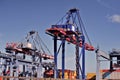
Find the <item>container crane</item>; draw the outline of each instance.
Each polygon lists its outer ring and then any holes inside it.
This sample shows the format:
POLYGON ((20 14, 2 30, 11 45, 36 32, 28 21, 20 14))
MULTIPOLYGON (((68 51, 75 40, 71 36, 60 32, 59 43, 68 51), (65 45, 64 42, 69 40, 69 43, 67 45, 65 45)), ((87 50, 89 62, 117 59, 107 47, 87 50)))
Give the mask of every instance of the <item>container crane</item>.
POLYGON ((14 54, 16 56, 18 53, 23 54, 23 60, 19 60, 19 64, 21 62, 22 65, 23 63, 23 74, 26 76, 26 66, 30 65, 31 66, 33 67, 31 68, 33 72, 32 73, 33 75, 36 69, 39 69, 37 70, 38 76, 39 77, 41 77, 42 73, 41 75, 42 71, 42 68, 44 68, 43 65, 44 65, 42 60, 44 59, 45 60, 49 60, 47 59, 52 60, 54 59, 54 55, 53 57, 50 51, 42 40, 38 34, 38 32, 36 31, 30 31, 25 38, 25 39, 20 42, 16 43, 15 42, 11 43, 7 43, 6 45, 6 49, 5 47, 7 53, 14 54), (26 55, 29 55, 32 59, 32 61, 30 62, 29 61, 25 61, 26 57, 26 55), (28 64, 24 64, 25 63, 31 63, 27 65, 28 64), (35 63, 37 62, 38 64, 35 63))
POLYGON ((36 52, 33 54, 36 55, 45 59, 54 59, 54 58, 51 53, 50 51, 42 40, 38 34, 38 32, 34 31, 30 31, 27 35, 23 41, 17 43, 15 42, 11 43, 7 43, 6 46, 5 50, 6 48, 6 52, 11 53, 15 52, 16 53, 20 53, 28 55, 33 55, 32 51, 36 52), (48 55, 49 54, 51 55, 48 55))
POLYGON ((110 69, 111 71, 115 69, 115 68, 119 68, 120 70, 120 49, 112 49, 112 50, 109 55, 111 60, 110 63, 110 69), (113 59, 116 58, 116 60, 113 59))
POLYGON ((94 51, 94 47, 92 45, 88 36, 85 28, 81 19, 79 12, 79 10, 75 8, 74 8, 72 9, 71 9, 67 12, 65 16, 61 17, 63 18, 61 19, 54 25, 52 25, 52 27, 48 29, 46 29, 46 33, 54 37, 54 60, 55 66, 54 70, 55 76, 53 77, 57 78, 58 75, 56 74, 58 73, 57 68, 57 55, 62 44, 62 78, 64 78, 64 70, 65 66, 63 65, 65 65, 64 61, 65 63, 65 41, 66 41, 75 45, 76 45, 76 54, 75 52, 76 58, 76 71, 77 77, 75 78, 80 79, 80 72, 82 76, 82 80, 85 80, 85 50, 92 51, 94 51), (57 40, 61 40, 61 44, 57 52, 57 40), (80 58, 82 58, 82 66, 81 68, 80 62, 80 58), (85 38, 87 38, 89 42, 89 43, 90 44, 86 43, 85 38), (81 49, 81 53, 79 53, 79 47, 83 48, 81 49))

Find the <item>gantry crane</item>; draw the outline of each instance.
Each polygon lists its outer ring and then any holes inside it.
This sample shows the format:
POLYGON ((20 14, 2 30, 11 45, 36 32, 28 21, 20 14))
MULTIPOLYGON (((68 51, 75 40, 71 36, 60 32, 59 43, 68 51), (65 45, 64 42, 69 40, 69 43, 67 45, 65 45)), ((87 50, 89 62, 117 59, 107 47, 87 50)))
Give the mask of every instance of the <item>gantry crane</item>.
MULTIPOLYGON (((18 54, 23 54, 23 60, 19 60, 19 64, 21 62, 22 65, 23 63, 23 71, 25 74, 25 65, 28 63, 30 63, 29 66, 31 63, 32 69, 36 68, 34 67, 37 66, 38 70, 37 69, 38 75, 41 75, 43 66, 45 67, 43 62, 42 64, 42 59, 46 60, 48 59, 52 60, 54 59, 54 55, 53 57, 52 54, 43 41, 39 35, 37 31, 31 30, 33 31, 30 31, 24 39, 24 40, 21 41, 17 43, 13 42, 12 43, 8 43, 6 44, 6 48, 5 48, 7 53, 13 54, 15 56, 18 54), (24 60, 28 57, 25 56, 28 56, 26 55, 31 56, 32 60, 32 62, 26 61, 24 60), (37 65, 36 63, 37 61, 37 65), (24 64, 25 62, 26 64, 24 64)), ((15 60, 17 60, 16 58, 15 60)), ((41 76, 37 76, 39 77, 41 76)))
POLYGON ((79 11, 78 9, 74 8, 72 9, 70 9, 62 19, 61 19, 54 25, 52 25, 52 27, 48 29, 46 29, 46 33, 54 37, 54 64, 55 62, 54 74, 55 76, 53 77, 57 78, 58 74, 57 67, 57 54, 58 54, 61 47, 62 45, 62 78, 64 78, 65 61, 64 57, 65 59, 65 41, 66 41, 75 45, 76 45, 76 54, 75 52, 76 58, 76 71, 77 77, 75 78, 80 79, 80 75, 82 75, 82 80, 85 80, 85 50, 92 51, 94 51, 94 47, 92 46, 86 31, 80 16, 79 11), (61 40, 61 44, 57 50, 57 40, 61 40), (82 58, 82 66, 81 68, 80 62, 80 58, 82 58), (86 42, 85 39, 85 38, 87 38, 89 42, 89 45, 88 43, 84 43, 86 42), (81 53, 79 53, 79 47, 83 48, 81 49, 81 53))
POLYGON ((16 53, 20 53, 28 55, 35 55, 41 57, 45 59, 54 59, 54 58, 51 53, 49 49, 47 47, 43 41, 40 37, 37 31, 30 31, 27 35, 23 41, 16 43, 17 42, 7 43, 6 46, 6 52, 10 53, 15 52, 16 53), (33 50, 35 53, 32 53, 33 50))

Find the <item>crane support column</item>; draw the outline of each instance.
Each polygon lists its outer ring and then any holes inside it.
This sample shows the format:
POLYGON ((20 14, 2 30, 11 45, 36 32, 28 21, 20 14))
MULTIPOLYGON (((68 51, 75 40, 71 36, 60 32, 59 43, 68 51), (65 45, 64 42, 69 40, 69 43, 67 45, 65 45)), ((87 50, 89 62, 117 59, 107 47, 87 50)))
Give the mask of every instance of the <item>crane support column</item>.
POLYGON ((96 72, 96 80, 100 80, 100 61, 99 57, 100 57, 98 53, 99 49, 98 49, 94 52, 96 52, 96 58, 97 62, 96 67, 97 65, 96 72))
POLYGON ((64 76, 65 64, 65 39, 63 39, 62 42, 62 77, 64 80, 64 76))
POLYGON ((77 34, 76 36, 77 41, 76 48, 76 79, 79 79, 79 65, 80 67, 79 59, 80 61, 79 52, 79 38, 77 34))
MULTIPOLYGON (((12 65, 13 58, 11 58, 10 69, 10 76, 13 76, 13 63, 12 65)), ((12 80, 12 79, 13 78, 9 79, 12 80)))
POLYGON ((85 80, 85 37, 83 36, 81 36, 82 42, 82 80, 85 80))
POLYGON ((54 78, 57 78, 58 73, 57 72, 57 36, 54 36, 54 65, 55 63, 54 70, 54 78))
POLYGON ((110 55, 110 61, 111 59, 110 64, 110 70, 114 70, 113 69, 112 63, 113 65, 112 57, 110 55))

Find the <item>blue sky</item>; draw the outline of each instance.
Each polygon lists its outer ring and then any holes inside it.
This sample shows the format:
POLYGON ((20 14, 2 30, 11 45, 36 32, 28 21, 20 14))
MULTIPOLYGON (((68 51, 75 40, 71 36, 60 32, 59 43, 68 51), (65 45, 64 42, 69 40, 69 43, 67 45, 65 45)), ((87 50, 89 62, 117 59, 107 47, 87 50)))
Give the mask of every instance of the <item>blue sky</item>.
MULTIPOLYGON (((119 44, 120 38, 118 35, 120 34, 120 8, 119 2, 120 4, 120 0, 0 0, 0 49, 3 53, 5 51, 4 49, 7 42, 17 42, 22 40, 30 30, 35 30, 39 32, 39 34, 46 44, 50 44, 46 46, 53 52, 53 42, 52 37, 48 36, 50 35, 45 34, 45 30, 48 28, 50 28, 52 24, 54 24, 65 15, 68 10, 75 7, 79 9, 80 10, 80 14, 85 27, 86 27, 87 32, 93 45, 95 48, 98 44, 99 45, 101 50, 103 50, 107 52, 112 50, 112 48, 120 49, 119 48, 120 42, 119 44)), ((66 63, 65 67, 69 69, 75 69, 75 54, 74 52, 75 48, 76 47, 71 44, 70 45, 66 44, 66 63)), ((87 50, 86 55, 86 71, 89 72, 95 72, 96 65, 95 56, 95 52, 88 52, 87 50)), ((59 59, 58 63, 60 64, 58 66, 60 69, 61 65, 61 56, 59 53, 59 59)))

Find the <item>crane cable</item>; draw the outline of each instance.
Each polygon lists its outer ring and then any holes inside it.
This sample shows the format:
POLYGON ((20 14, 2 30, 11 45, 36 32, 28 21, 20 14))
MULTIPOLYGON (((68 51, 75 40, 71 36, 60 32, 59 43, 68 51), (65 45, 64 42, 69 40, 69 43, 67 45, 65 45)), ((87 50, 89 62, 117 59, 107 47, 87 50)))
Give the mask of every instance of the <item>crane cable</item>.
POLYGON ((36 50, 36 49, 41 52, 40 53, 45 53, 45 51, 43 50, 43 48, 41 44, 40 41, 38 41, 36 36, 37 36, 37 32, 35 31, 34 34, 29 34, 29 35, 27 35, 27 40, 29 40, 30 41, 30 37, 32 39, 32 42, 36 50), (36 48, 39 47, 39 49, 36 48), (34 36, 35 35, 35 36, 34 36), (38 44, 39 44, 39 45, 38 44), (38 46, 37 46, 38 45, 38 46))
POLYGON ((56 24, 56 25, 61 22, 62 24, 63 22, 63 20, 67 14, 66 14, 59 20, 58 21, 56 24))
POLYGON ((38 38, 47 50, 51 55, 52 55, 52 54, 48 48, 43 41, 39 35, 37 33, 38 37, 38 38))
POLYGON ((35 39, 34 39, 37 44, 40 44, 38 45, 39 49, 38 51, 40 51, 40 53, 45 53, 45 51, 44 51, 42 46, 41 43, 40 43, 35 39))
MULTIPOLYGON (((82 34, 84 29, 85 33, 85 34, 87 38, 89 43, 90 43, 91 46, 92 44, 88 35, 84 25, 80 16, 78 11, 77 10, 78 14, 78 19, 80 27, 82 31, 82 34), (82 29, 83 27, 83 31, 82 29)), ((84 34, 83 33, 83 35, 84 35, 84 34)))

